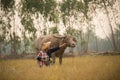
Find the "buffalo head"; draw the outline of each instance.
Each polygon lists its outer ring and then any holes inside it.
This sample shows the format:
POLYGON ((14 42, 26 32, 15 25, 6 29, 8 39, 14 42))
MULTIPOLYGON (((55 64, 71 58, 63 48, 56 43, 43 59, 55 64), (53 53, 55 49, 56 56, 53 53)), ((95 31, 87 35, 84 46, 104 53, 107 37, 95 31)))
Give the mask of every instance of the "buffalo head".
POLYGON ((67 44, 68 47, 75 47, 76 45, 77 40, 76 39, 75 37, 67 35, 68 36, 65 36, 64 40, 67 44))
POLYGON ((67 43, 67 46, 70 47, 75 47, 76 46, 76 42, 77 42, 76 38, 70 35, 62 36, 60 36, 56 35, 58 36, 54 35, 54 37, 62 39, 62 43, 67 43))

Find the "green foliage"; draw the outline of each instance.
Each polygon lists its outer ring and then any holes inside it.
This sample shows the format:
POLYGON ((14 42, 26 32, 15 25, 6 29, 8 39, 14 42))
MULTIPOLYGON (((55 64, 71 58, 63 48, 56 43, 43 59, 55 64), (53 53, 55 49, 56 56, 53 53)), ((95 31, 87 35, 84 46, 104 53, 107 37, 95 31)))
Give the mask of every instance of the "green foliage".
POLYGON ((81 1, 75 0, 64 0, 62 4, 61 5, 61 9, 60 9, 62 13, 63 11, 64 15, 70 15, 70 12, 75 11, 79 11, 84 12, 85 6, 86 4, 87 9, 88 7, 88 3, 89 2, 85 1, 85 4, 81 1))
POLYGON ((24 25, 25 30, 28 30, 30 32, 36 32, 36 30, 33 24, 33 19, 29 16, 31 15, 26 15, 22 18, 21 22, 23 26, 24 25))
POLYGON ((35 14, 37 12, 39 12, 45 16, 43 17, 49 17, 49 15, 51 19, 49 20, 51 20, 55 17, 54 10, 55 9, 57 5, 55 0, 22 0, 22 5, 23 3, 22 10, 22 14, 26 12, 30 13, 29 12, 33 14, 35 14))
POLYGON ((61 9, 60 9, 62 13, 63 11, 64 15, 70 15, 70 11, 74 10, 75 8, 76 10, 77 4, 77 0, 64 0, 62 4, 61 5, 61 9))
POLYGON ((10 9, 11 7, 12 9, 15 3, 15 1, 13 0, 1 0, 2 8, 6 11, 10 9))
POLYGON ((50 32, 54 33, 52 34, 59 33, 58 31, 58 27, 52 27, 51 29, 50 27, 50 32))
POLYGON ((23 3, 22 9, 22 13, 26 12, 35 13, 37 11, 41 12, 42 14, 44 7, 44 1, 42 0, 22 0, 22 5, 23 3))
MULTIPOLYGON (((33 36, 36 36, 34 35, 36 31, 36 30, 34 26, 32 17, 31 16, 37 13, 38 13, 42 14, 45 20, 46 20, 48 17, 50 22, 51 21, 58 22, 58 18, 56 13, 55 15, 55 9, 57 5, 55 0, 22 0, 22 8, 21 12, 22 10, 21 15, 22 19, 21 20, 22 25, 24 25, 25 30, 27 30, 32 33, 33 33, 33 36)), ((43 33, 46 34, 45 30, 43 33)), ((39 17, 38 15, 37 19, 39 17)))
POLYGON ((104 3, 106 4, 106 6, 110 6, 113 7, 114 3, 115 5, 116 0, 93 0, 95 1, 91 1, 96 4, 97 4, 96 7, 103 8, 104 6, 103 2, 104 3))
POLYGON ((83 13, 86 18, 88 19, 87 12, 88 14, 88 10, 89 6, 88 8, 89 1, 88 0, 84 0, 83 2, 80 0, 81 1, 75 0, 64 0, 62 4, 61 2, 61 8, 60 9, 62 13, 63 22, 66 26, 67 21, 68 22, 70 17, 73 16, 74 16, 75 20, 77 16, 75 15, 78 13, 83 13), (68 17, 69 17, 69 18, 68 19, 68 17))
MULTIPOLYGON (((43 31, 40 32, 45 35, 47 34, 47 29, 49 25, 46 25, 46 22, 50 21, 54 21, 54 23, 58 23, 59 25, 59 20, 64 20, 63 21, 64 25, 67 29, 66 30, 66 34, 70 34, 78 37, 80 38, 79 42, 80 41, 82 46, 86 45, 88 41, 87 38, 89 35, 90 37, 89 43, 93 41, 93 38, 96 38, 95 33, 91 33, 94 31, 91 31, 90 26, 91 26, 90 22, 92 19, 88 13, 90 9, 89 10, 89 2, 93 2, 90 4, 90 7, 92 3, 93 4, 96 6, 92 5, 96 8, 97 5, 97 8, 104 8, 104 6, 103 1, 105 1, 105 3, 107 7, 111 6, 112 7, 116 0, 64 0, 60 3, 60 5, 56 3, 56 0, 19 0, 21 1, 21 5, 19 4, 19 10, 17 10, 18 8, 13 8, 16 7, 15 2, 17 1, 13 0, 1 0, 1 6, 3 11, 7 12, 7 14, 5 14, 6 21, 0 20, 0 25, 3 25, 0 28, 2 34, 0 34, 0 43, 4 42, 5 45, 8 45, 13 44, 16 49, 19 49, 20 45, 19 47, 20 40, 19 36, 17 36, 16 31, 11 31, 12 28, 17 27, 12 25, 14 25, 14 21, 11 20, 14 19, 15 21, 15 11, 19 11, 21 12, 17 12, 20 14, 21 22, 24 27, 24 29, 21 29, 23 41, 24 47, 26 48, 25 50, 31 45, 30 41, 34 40, 36 32, 37 31, 33 22, 33 17, 35 16, 36 19, 40 21, 37 22, 40 22, 41 20, 37 18, 40 18, 42 14, 42 16, 44 19, 44 23, 43 27, 45 27, 43 31), (82 22, 79 23, 84 23, 85 21, 88 25, 87 26, 89 27, 88 32, 84 33, 83 32, 82 28, 78 30, 75 30, 73 27, 74 23, 76 25, 76 21, 75 20, 72 25, 72 21, 73 17, 75 17, 73 18, 82 22), (80 12, 80 16, 82 12, 82 17, 81 17, 78 17, 78 16, 80 12), (30 34, 30 36, 28 37, 25 35, 30 34), (9 38, 9 41, 8 39, 6 38, 9 38), (80 18, 82 19, 77 19, 80 18), (37 17, 36 15, 37 13, 37 17), (8 40, 8 42, 6 41, 8 40), (38 15, 39 14, 41 15, 38 15), (62 16, 62 19, 61 18, 62 16), (71 18, 72 16, 72 19, 71 18)), ((49 31, 54 34, 54 33, 58 33, 58 27, 56 26, 51 28, 50 27, 49 31)), ((119 41, 120 35, 120 28, 119 28, 115 30, 115 34, 114 34, 118 39, 119 41)), ((82 27, 81 25, 78 26, 82 27)))
POLYGON ((88 11, 88 2, 89 4, 88 0, 84 0, 84 14, 87 19, 88 17, 87 15, 88 11))
POLYGON ((77 1, 76 9, 81 12, 84 12, 84 5, 80 0, 78 3, 77 1))
POLYGON ((45 0, 45 5, 44 12, 44 16, 48 17, 48 13, 49 14, 53 13, 55 8, 56 8, 57 4, 56 4, 55 0, 45 0))
POLYGON ((10 21, 8 17, 8 21, 2 20, 1 18, 1 25, 0 23, 1 27, 0 26, 1 31, 0 38, 1 38, 0 41, 8 40, 5 38, 9 37, 10 33, 10 30, 12 26, 11 25, 9 21, 10 21))
POLYGON ((66 33, 69 34, 73 35, 72 34, 74 33, 75 29, 74 29, 70 27, 66 29, 66 33))

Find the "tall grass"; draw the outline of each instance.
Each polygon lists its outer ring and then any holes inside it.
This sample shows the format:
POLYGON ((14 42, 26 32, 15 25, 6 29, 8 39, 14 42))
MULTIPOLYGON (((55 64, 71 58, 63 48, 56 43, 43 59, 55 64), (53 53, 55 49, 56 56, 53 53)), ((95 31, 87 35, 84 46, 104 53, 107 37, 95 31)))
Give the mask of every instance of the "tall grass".
POLYGON ((40 68, 37 63, 36 60, 32 59, 24 59, 12 60, 0 61, 0 80, 120 80, 120 56, 82 56, 82 57, 64 58, 63 59, 63 64, 61 65, 59 65, 58 60, 57 58, 57 63, 54 65, 47 67, 43 66, 45 67, 40 68))

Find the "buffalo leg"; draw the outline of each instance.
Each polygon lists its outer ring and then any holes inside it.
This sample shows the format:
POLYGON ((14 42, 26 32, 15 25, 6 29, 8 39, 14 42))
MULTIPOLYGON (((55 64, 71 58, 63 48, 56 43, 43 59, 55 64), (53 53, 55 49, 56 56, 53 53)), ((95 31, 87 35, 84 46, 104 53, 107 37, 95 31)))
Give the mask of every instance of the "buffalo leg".
POLYGON ((51 55, 52 57, 52 61, 54 65, 55 63, 55 53, 51 53, 53 54, 51 55))
POLYGON ((61 66, 62 63, 62 55, 59 56, 59 62, 61 66))

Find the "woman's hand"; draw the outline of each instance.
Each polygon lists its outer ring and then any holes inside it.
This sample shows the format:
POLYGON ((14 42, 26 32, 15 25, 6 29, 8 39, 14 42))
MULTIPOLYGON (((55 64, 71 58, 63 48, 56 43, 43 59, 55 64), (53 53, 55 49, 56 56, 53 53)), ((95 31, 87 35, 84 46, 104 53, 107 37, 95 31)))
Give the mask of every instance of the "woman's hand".
POLYGON ((60 48, 66 46, 67 44, 68 43, 64 43, 59 46, 60 48))

